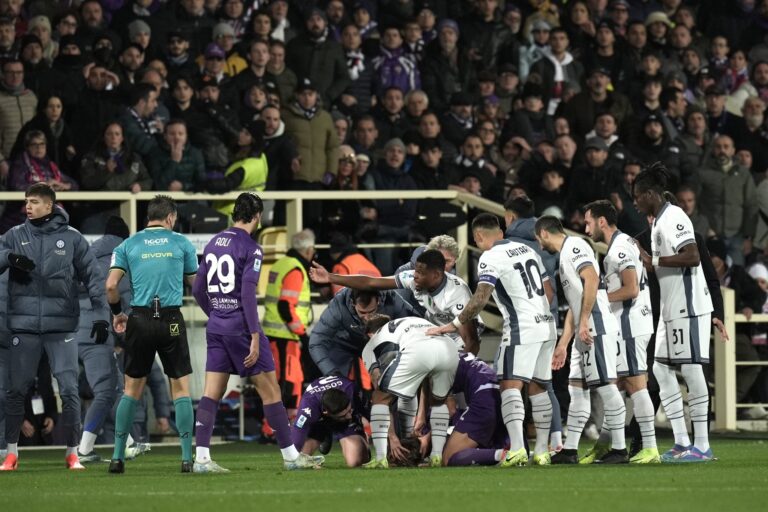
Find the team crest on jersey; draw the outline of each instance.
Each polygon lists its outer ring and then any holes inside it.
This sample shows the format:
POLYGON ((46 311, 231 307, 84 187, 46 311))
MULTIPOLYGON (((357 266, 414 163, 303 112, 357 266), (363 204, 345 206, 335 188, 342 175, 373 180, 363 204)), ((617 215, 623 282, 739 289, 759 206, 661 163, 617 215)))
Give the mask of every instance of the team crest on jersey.
POLYGON ((53 251, 55 252, 54 253, 58 255, 63 256, 67 253, 66 252, 65 250, 63 250, 65 246, 65 241, 62 239, 58 239, 55 244, 57 249, 53 251))
POLYGON ((64 240, 60 239, 56 241, 56 247, 60 249, 63 249, 65 245, 65 244, 64 240))
POLYGON ((171 323, 173 324, 169 324, 169 328, 170 336, 179 336, 180 334, 180 328, 178 323, 171 323))
POLYGON ((15 336, 12 339, 12 344, 13 346, 17 346, 19 345, 20 341, 19 337, 15 336))

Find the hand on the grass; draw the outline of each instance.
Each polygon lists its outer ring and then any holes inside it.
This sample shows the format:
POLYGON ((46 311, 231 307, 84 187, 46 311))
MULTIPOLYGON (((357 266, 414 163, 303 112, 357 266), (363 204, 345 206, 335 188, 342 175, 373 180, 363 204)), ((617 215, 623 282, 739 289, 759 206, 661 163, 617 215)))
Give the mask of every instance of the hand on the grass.
POLYGON ((408 452, 401 444, 399 438, 395 435, 390 435, 389 438, 389 442, 390 452, 393 458, 398 461, 403 461, 407 460, 408 452))

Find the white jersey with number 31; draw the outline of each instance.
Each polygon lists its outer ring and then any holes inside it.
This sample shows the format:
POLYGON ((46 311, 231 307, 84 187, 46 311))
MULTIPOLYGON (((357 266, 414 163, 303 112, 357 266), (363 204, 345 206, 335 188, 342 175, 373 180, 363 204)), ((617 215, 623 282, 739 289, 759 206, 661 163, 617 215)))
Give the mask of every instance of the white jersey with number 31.
MULTIPOLYGON (((664 321, 670 321, 678 318, 698 316, 713 312, 713 306, 701 264, 695 267, 656 267, 655 272, 658 278, 660 289, 661 315, 664 321)), ((667 202, 659 212, 653 224, 651 238, 653 257, 675 256, 684 246, 696 243, 692 224, 689 218, 682 209, 667 202)))
POLYGON ((508 240, 497 241, 492 248, 481 255, 478 267, 478 282, 494 286, 493 297, 504 318, 502 342, 513 345, 541 343, 556 338, 556 327, 543 286, 543 281, 550 278, 543 271, 544 265, 536 252, 526 245, 508 240))

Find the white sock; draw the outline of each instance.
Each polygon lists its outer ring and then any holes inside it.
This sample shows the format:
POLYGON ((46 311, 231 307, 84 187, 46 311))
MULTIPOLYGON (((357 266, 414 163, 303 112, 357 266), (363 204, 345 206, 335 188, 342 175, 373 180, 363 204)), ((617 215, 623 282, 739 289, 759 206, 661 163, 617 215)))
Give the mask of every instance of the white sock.
POLYGON ((557 431, 555 432, 551 432, 550 437, 550 444, 553 449, 562 446, 563 442, 562 441, 562 431, 557 431))
POLYGON ((685 421, 682 396, 676 376, 672 367, 655 361, 653 368, 654 374, 659 384, 661 404, 667 417, 671 424, 675 440, 675 444, 686 447, 691 445, 685 421))
POLYGON ((92 452, 94 447, 97 436, 96 434, 88 431, 83 431, 81 441, 79 447, 79 452, 84 455, 92 452))
POLYGON ((447 430, 450 416, 447 405, 444 404, 439 406, 432 406, 430 414, 431 442, 432 446, 431 452, 431 456, 442 456, 443 449, 445 445, 447 434, 447 430))
POLYGON ((380 404, 374 404, 371 409, 370 423, 372 432, 372 437, 375 453, 375 460, 385 460, 387 456, 388 440, 388 434, 390 423, 390 416, 389 409, 386 405, 380 404))
POLYGON ((695 364, 682 364, 681 371, 684 379, 688 387, 688 400, 689 410, 694 436, 694 446, 701 451, 706 451, 710 448, 708 436, 709 406, 709 395, 706 380, 704 376, 702 366, 695 364))
POLYGON ((135 441, 129 433, 126 438, 126 447, 130 447, 131 446, 135 443, 135 441))
POLYGON ((16 443, 8 443, 7 446, 7 453, 10 454, 16 455, 18 458, 18 444, 16 443))
POLYGON ((596 388, 602 399, 604 407, 604 425, 610 433, 612 449, 619 450, 626 449, 625 430, 625 424, 626 410, 623 398, 615 384, 610 384, 596 388))
POLYGON ((418 400, 415 398, 405 399, 400 397, 397 404, 398 410, 398 419, 400 426, 402 436, 407 436, 412 433, 415 421, 415 417, 418 411, 418 400))
POLYGON ((77 451, 78 447, 76 446, 72 447, 67 447, 66 450, 66 456, 69 456, 73 454, 77 455, 77 451))
POLYGON ((590 393, 588 389, 579 388, 574 386, 568 386, 570 401, 568 412, 567 430, 568 434, 564 446, 565 449, 578 449, 579 443, 584 427, 590 416, 591 406, 590 393))
POLYGON ((498 449, 500 450, 496 450, 494 454, 494 457, 496 461, 501 461, 504 450, 498 449))
POLYGON ((644 449, 653 448, 657 448, 654 423, 655 417, 653 405, 647 389, 642 389, 631 395, 635 420, 636 418, 642 438, 642 444, 644 449))
POLYGON ((688 434, 684 416, 683 403, 681 392, 676 376, 672 367, 658 362, 654 362, 653 371, 660 388, 660 397, 662 406, 667 417, 671 424, 673 431, 676 445, 687 447, 691 444, 688 434))
POLYGON ((209 447, 196 446, 196 450, 195 461, 201 463, 205 463, 210 461, 210 451, 209 447))
POLYGON ((607 416, 604 410, 602 426, 601 424, 598 440, 596 442, 597 444, 606 445, 610 444, 611 440, 611 432, 610 428, 607 423, 607 416))
POLYGON ((299 457, 299 453, 295 446, 292 444, 288 446, 280 449, 283 460, 287 462, 294 461, 299 457))
POLYGON ((545 391, 535 395, 529 395, 529 399, 531 404, 532 417, 536 430, 536 441, 534 451, 536 455, 548 452, 548 444, 549 432, 552 416, 552 405, 548 393, 545 391))
POLYGON ((507 430, 510 441, 510 451, 514 452, 519 450, 524 447, 523 430, 523 423, 525 415, 525 409, 520 390, 512 388, 501 391, 501 408, 502 418, 507 430))

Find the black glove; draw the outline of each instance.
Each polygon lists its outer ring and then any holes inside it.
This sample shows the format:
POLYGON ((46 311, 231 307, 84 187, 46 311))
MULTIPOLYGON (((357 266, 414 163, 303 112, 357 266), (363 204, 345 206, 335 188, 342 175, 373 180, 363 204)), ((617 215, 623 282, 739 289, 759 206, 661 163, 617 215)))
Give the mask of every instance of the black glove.
POLYGON ((14 268, 25 272, 29 272, 33 270, 36 266, 34 262, 30 259, 23 255, 12 253, 8 254, 8 262, 10 266, 14 268))
POLYGON ((90 336, 91 340, 95 338, 95 344, 104 344, 108 340, 109 334, 109 323, 104 320, 98 320, 93 322, 91 331, 90 336))

